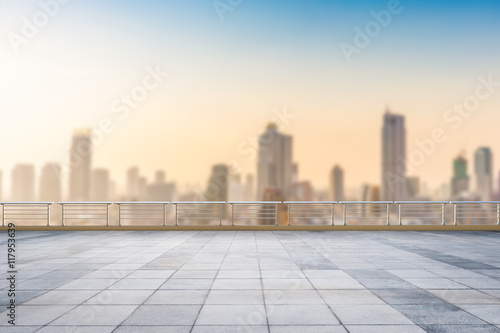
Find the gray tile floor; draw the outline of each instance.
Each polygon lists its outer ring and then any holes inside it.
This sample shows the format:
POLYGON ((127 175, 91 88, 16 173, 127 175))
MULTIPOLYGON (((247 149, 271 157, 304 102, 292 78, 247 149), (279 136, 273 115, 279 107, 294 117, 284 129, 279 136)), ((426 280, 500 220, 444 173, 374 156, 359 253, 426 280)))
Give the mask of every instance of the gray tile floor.
MULTIPOLYGON (((265 332, 271 333, 292 332, 500 332, 500 234, 492 232, 192 232, 131 232, 18 232, 17 326, 8 328, 9 332, 265 332)), ((6 266, 3 262, 0 284, 0 304, 4 310, 7 300, 6 266)), ((4 331, 7 325, 6 314, 0 313, 0 331, 4 331)), ((6 251, 6 235, 0 240, 2 250, 6 251)))

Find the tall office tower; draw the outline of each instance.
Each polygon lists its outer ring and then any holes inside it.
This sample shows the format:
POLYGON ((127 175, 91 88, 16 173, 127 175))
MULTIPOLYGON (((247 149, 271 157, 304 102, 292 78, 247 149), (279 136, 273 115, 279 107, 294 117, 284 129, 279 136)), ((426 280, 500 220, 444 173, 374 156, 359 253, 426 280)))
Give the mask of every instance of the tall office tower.
POLYGON ((245 191, 245 200, 250 201, 251 201, 255 200, 254 189, 254 179, 253 175, 249 174, 248 174, 246 178, 245 191))
POLYGON ((34 166, 30 164, 19 164, 14 167, 12 174, 12 195, 11 197, 12 201, 30 202, 35 201, 35 173, 34 166))
POLYGON ((292 137, 279 133, 276 124, 269 124, 266 130, 259 138, 259 152, 257 170, 257 199, 262 200, 267 188, 278 188, 282 196, 286 199, 290 197, 291 193, 293 177, 292 148, 292 137))
POLYGON ((477 186, 476 190, 482 201, 488 201, 492 199, 493 189, 493 161, 491 149, 487 147, 481 147, 476 151, 475 156, 475 170, 476 182, 477 186))
POLYGON ((230 177, 229 188, 228 196, 228 200, 235 201, 243 201, 245 200, 246 188, 242 182, 241 179, 241 175, 239 174, 235 174, 230 177))
POLYGON ((229 172, 227 166, 222 164, 217 165, 213 166, 212 170, 205 193, 206 200, 211 201, 228 201, 228 190, 229 172))
POLYGON ((420 194, 420 181, 419 177, 407 177, 406 183, 407 189, 408 199, 413 199, 417 198, 420 194))
POLYGON ((127 186, 127 197, 132 200, 137 200, 139 196, 139 171, 138 167, 132 167, 127 170, 126 188, 127 186))
POLYGON ((335 201, 344 201, 344 171, 340 166, 336 165, 330 172, 329 189, 330 200, 335 201))
POLYGON ((91 173, 90 201, 109 201, 109 171, 105 169, 93 169, 91 173))
POLYGON ((451 195, 454 200, 459 197, 463 194, 469 192, 469 177, 467 173, 467 161, 463 155, 461 155, 454 159, 453 164, 453 177, 451 183, 451 195))
POLYGON ((56 202, 60 201, 62 197, 61 180, 62 175, 60 165, 56 163, 48 163, 43 166, 41 173, 39 187, 39 200, 46 202, 56 202))
POLYGON ((90 129, 79 129, 74 131, 72 141, 70 161, 70 174, 69 195, 70 201, 88 201, 90 194, 91 160, 92 154, 91 131, 90 129))
POLYGON ((384 120, 382 132, 382 198, 389 201, 398 200, 405 200, 406 196, 406 168, 405 164, 406 154, 406 137, 405 120, 404 116, 392 114, 388 111, 384 115, 384 120))

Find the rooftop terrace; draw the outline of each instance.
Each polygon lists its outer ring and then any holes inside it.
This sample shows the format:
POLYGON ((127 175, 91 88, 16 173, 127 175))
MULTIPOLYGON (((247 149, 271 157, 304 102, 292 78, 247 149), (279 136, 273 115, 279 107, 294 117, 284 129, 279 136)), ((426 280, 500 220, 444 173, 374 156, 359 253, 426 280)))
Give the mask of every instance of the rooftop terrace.
MULTIPOLYGON (((17 326, 12 332, 299 332, 500 332, 500 234, 496 232, 404 232, 239 231, 17 231, 17 326)), ((7 269, 4 261, 0 283, 0 300, 3 310, 7 304, 7 269)), ((0 315, 0 330, 8 324, 5 312, 0 315)), ((6 249, 6 237, 1 238, 1 248, 6 249)))

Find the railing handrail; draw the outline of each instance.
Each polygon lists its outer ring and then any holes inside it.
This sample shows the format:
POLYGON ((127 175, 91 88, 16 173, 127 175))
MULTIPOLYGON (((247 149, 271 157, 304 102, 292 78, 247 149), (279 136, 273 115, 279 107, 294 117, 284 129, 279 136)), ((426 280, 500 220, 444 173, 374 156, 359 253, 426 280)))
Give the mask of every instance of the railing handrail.
POLYGON ((19 204, 40 204, 51 205, 55 203, 53 202, 36 202, 30 201, 32 202, 0 202, 0 205, 4 205, 19 204))
POLYGON ((113 202, 118 205, 124 204, 122 205, 137 204, 168 204, 171 202, 167 201, 122 201, 118 202, 113 202))
POLYGON ((88 201, 81 201, 83 202, 77 201, 73 201, 71 202, 58 202, 58 204, 65 205, 63 204, 68 204, 68 205, 72 204, 77 205, 75 204, 81 205, 88 204, 92 205, 99 204, 105 204, 109 205, 115 203, 111 201, 98 201, 94 202, 88 201))
POLYGON ((446 201, 396 201, 393 203, 398 204, 447 204, 450 202, 446 201))
POLYGON ((339 202, 337 201, 283 201, 283 203, 288 204, 336 204, 339 202))
POLYGON ((281 201, 227 201, 227 204, 280 204, 283 202, 281 201))
POLYGON ((471 204, 478 203, 495 204, 500 204, 500 201, 451 201, 448 203, 455 204, 471 204))
POLYGON ((175 204, 173 205, 180 204, 224 204, 227 202, 225 201, 172 201, 171 204, 175 204))
POLYGON ((395 202, 393 201, 340 201, 337 203, 342 204, 392 204, 395 202))

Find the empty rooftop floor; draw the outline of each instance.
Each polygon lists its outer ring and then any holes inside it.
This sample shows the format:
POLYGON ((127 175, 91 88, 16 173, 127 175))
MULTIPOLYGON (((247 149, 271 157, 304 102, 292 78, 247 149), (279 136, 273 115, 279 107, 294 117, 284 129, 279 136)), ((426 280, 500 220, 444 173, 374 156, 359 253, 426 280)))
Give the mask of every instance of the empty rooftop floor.
MULTIPOLYGON (((51 232, 17 231, 17 326, 8 332, 232 332, 442 332, 500 332, 500 232, 380 232, 237 231, 167 231, 51 232)), ((5 258, 2 263, 0 299, 3 310, 8 303, 5 258)), ((0 315, 0 331, 7 326, 6 312, 0 315)), ((6 232, 0 241, 6 259, 6 232)))

